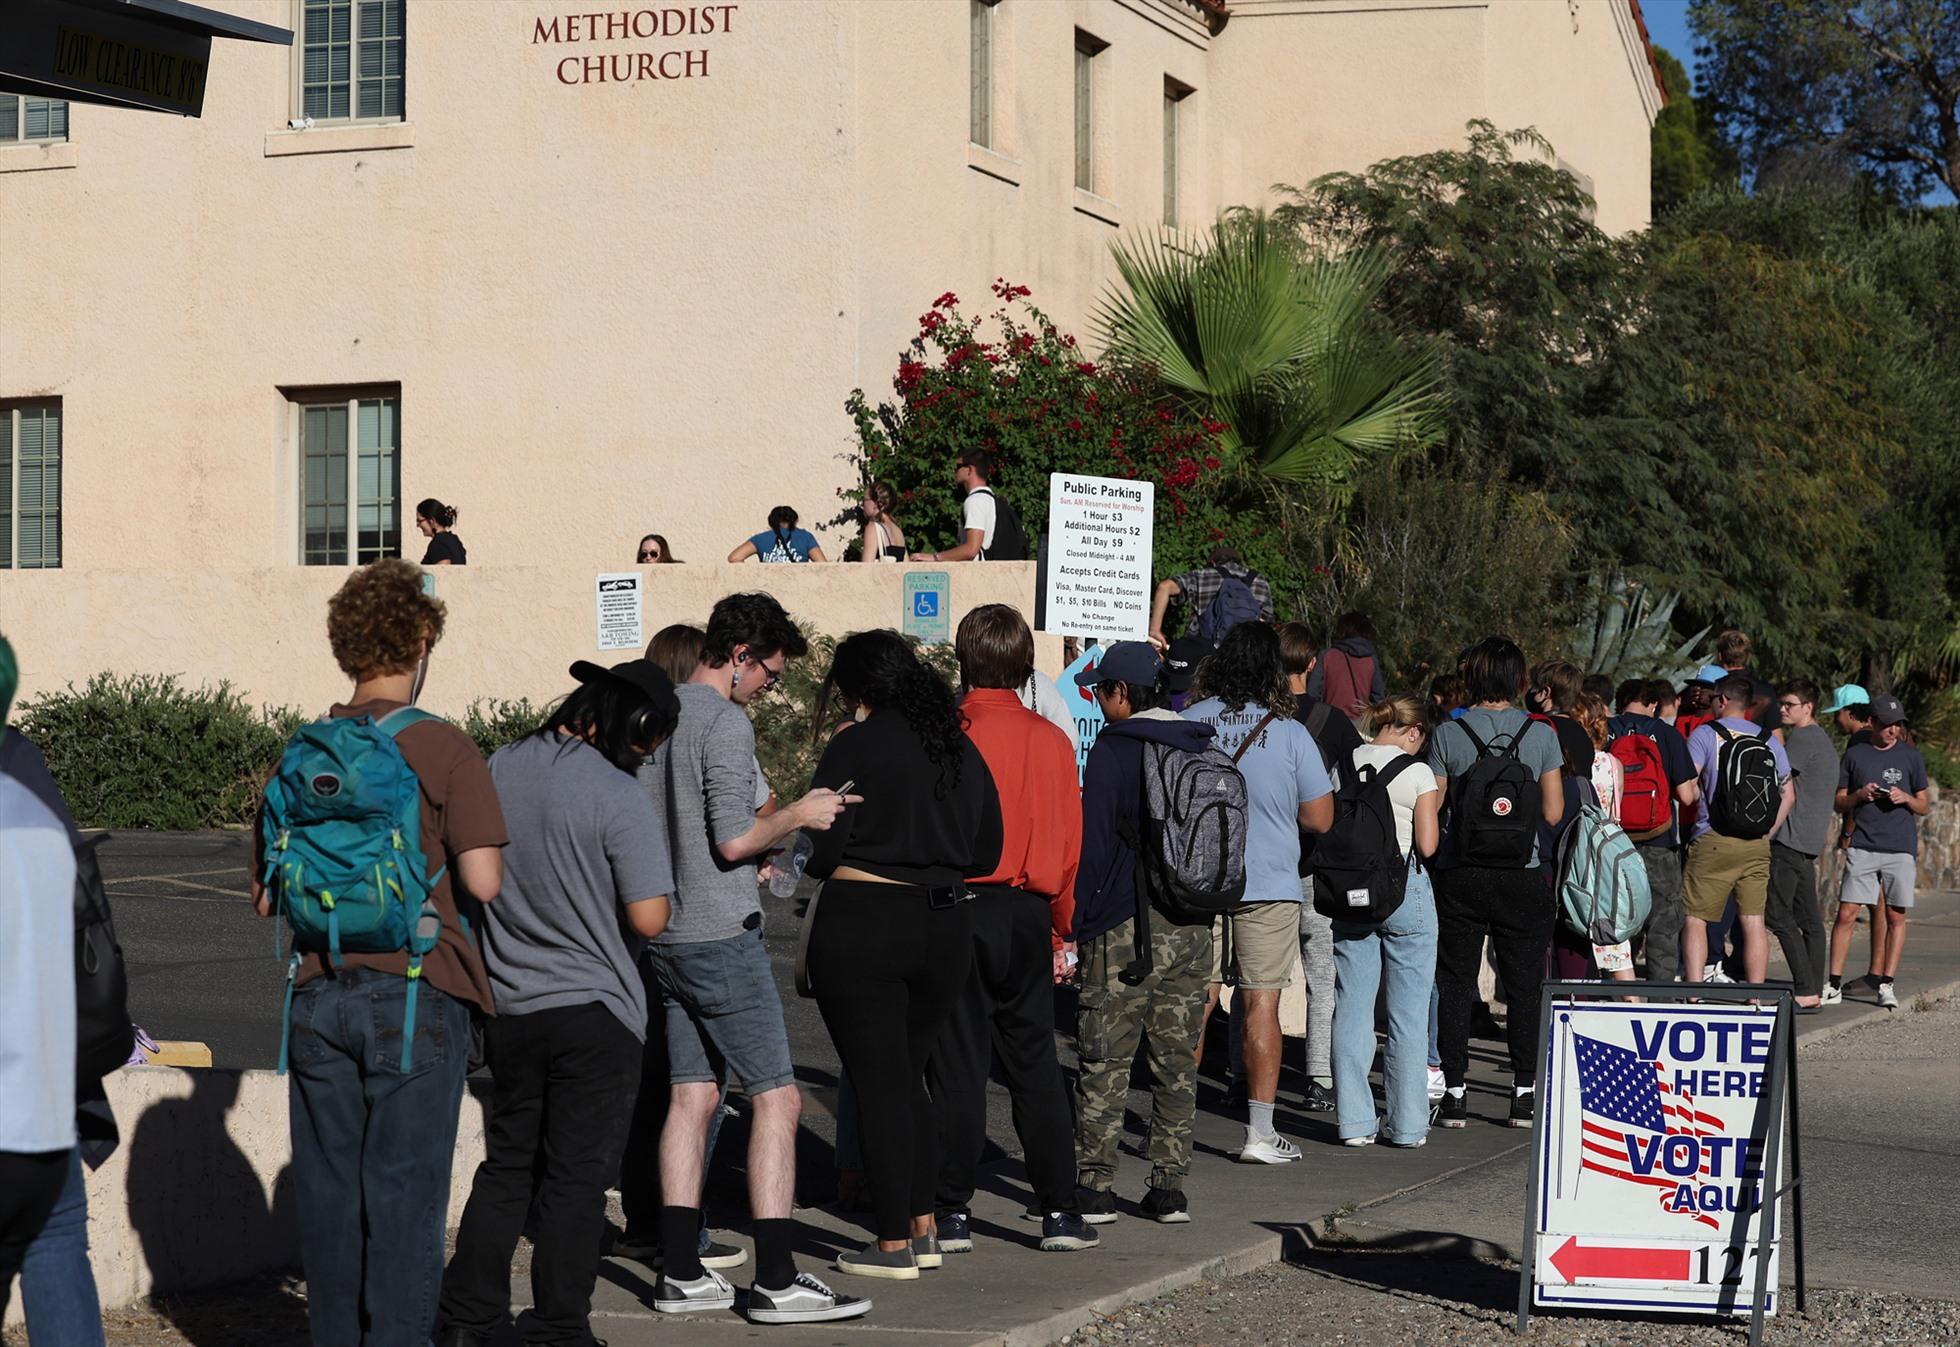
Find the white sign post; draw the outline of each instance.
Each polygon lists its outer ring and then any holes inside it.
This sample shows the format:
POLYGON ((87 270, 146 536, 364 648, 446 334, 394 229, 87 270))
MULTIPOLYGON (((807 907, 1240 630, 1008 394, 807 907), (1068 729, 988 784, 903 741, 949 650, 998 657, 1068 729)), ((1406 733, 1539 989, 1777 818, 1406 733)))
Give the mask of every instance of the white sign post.
POLYGON ((644 645, 642 614, 642 577, 638 572, 599 574, 596 579, 596 603, 597 647, 602 650, 641 649, 644 645))
MULTIPOLYGON (((1545 988, 1538 1115, 1523 1268, 1535 1306, 1752 1317, 1752 1340, 1759 1340, 1761 1317, 1776 1313, 1781 1234, 1778 1211, 1793 1129, 1785 1102, 1794 1098, 1793 1005, 1787 993, 1763 995, 1764 1005, 1724 996, 1689 1004, 1672 985, 1622 983, 1603 986, 1644 995, 1640 1002, 1600 999, 1602 984, 1559 983, 1545 988)), ((1798 1205, 1798 1286, 1802 1296, 1801 1209, 1798 1205)), ((1520 1298, 1521 1329, 1529 1306, 1520 1298)))
POLYGON ((1154 486, 1153 482, 1055 473, 1050 478, 1049 536, 1045 556, 1047 586, 1043 631, 1103 640, 1144 639, 1147 635, 1152 589, 1154 486))

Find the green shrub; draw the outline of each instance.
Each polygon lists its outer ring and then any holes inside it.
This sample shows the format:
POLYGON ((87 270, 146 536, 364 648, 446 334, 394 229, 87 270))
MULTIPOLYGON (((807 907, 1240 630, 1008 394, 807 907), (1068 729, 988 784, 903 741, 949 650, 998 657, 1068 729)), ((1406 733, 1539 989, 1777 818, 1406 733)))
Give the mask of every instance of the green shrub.
POLYGON ((475 742, 479 750, 486 759, 498 749, 535 730, 544 719, 545 709, 533 705, 528 698, 513 699, 481 699, 470 702, 461 727, 475 742))
POLYGON ((84 688, 44 694, 19 708, 17 727, 40 747, 72 813, 83 827, 183 830, 246 824, 252 820, 260 793, 288 738, 305 717, 293 708, 259 711, 225 684, 193 690, 180 686, 174 676, 103 674, 93 676, 84 688))

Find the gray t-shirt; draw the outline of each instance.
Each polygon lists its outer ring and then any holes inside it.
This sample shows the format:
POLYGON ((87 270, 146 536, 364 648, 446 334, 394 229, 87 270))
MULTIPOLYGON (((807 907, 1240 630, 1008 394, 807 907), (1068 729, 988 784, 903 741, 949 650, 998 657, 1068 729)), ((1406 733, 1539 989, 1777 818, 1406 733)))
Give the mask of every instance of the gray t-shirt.
POLYGON ((511 841, 503 853, 503 885, 498 897, 484 908, 483 952, 499 1014, 517 1014, 599 1001, 644 1042, 649 1014, 635 957, 640 943, 624 926, 623 904, 673 894, 674 883, 665 834, 642 789, 594 748, 577 738, 524 738, 497 751, 488 763, 511 841))
MULTIPOLYGON (((1922 757, 1915 747, 1901 742, 1886 750, 1870 742, 1851 745, 1843 756, 1838 776, 1838 788, 1855 791, 1872 782, 1883 788, 1897 787, 1910 796, 1928 788, 1928 778, 1922 757)), ((1855 809, 1851 847, 1871 851, 1912 855, 1917 853, 1917 816, 1910 810, 1887 799, 1861 803, 1855 809)))
POLYGON ((1795 781, 1795 801, 1783 826, 1774 835, 1772 840, 1813 858, 1829 844, 1835 815, 1834 800, 1839 767, 1837 752, 1826 730, 1814 723, 1785 733, 1785 747, 1795 781))
POLYGON ((673 851, 676 881, 675 907, 667 929, 657 940, 671 944, 701 943, 734 937, 760 909, 755 861, 725 862, 716 847, 746 834, 755 824, 756 770, 754 731, 743 710, 708 686, 684 683, 677 690, 681 709, 677 729, 638 773, 666 830, 673 851))
MULTIPOLYGON (((1492 751, 1501 753, 1509 736, 1523 732, 1518 742, 1518 757, 1534 780, 1563 767, 1563 757, 1556 732, 1549 723, 1530 723, 1526 713, 1516 707, 1493 711, 1473 707, 1465 710, 1461 717, 1440 724, 1431 738, 1426 757, 1436 775, 1454 779, 1467 773, 1479 754, 1463 728, 1467 725, 1492 751)), ((1446 856, 1440 863, 1447 865, 1456 863, 1452 837, 1445 848, 1446 856)), ((1529 869, 1539 865, 1539 846, 1535 838, 1529 869)))

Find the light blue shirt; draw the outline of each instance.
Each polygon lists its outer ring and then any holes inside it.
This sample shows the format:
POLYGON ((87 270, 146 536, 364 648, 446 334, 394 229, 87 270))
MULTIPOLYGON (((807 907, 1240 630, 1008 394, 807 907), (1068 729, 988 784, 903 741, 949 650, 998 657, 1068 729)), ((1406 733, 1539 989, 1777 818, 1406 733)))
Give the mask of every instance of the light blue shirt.
MULTIPOLYGON (((1315 742, 1304 725, 1288 716, 1272 719, 1237 763, 1248 787, 1249 817, 1246 857, 1246 902, 1301 901, 1299 806, 1330 794, 1332 787, 1315 742)), ((1266 709, 1252 704, 1232 712, 1216 697, 1185 707, 1184 718, 1213 725, 1218 730, 1212 746, 1231 757, 1266 716, 1266 709)))
MULTIPOLYGON (((1689 841, 1693 842, 1713 830, 1709 821, 1710 804, 1717 794, 1720 738, 1712 726, 1718 722, 1739 737, 1762 737, 1763 732, 1760 726, 1740 717, 1723 717, 1718 721, 1699 726, 1688 740, 1689 753, 1701 779, 1702 805, 1696 816, 1689 841)), ((1785 745, 1772 734, 1765 737, 1774 760, 1779 785, 1790 780, 1791 770, 1785 745)))
POLYGON ((75 1145, 76 1011, 74 909, 75 859, 66 825, 19 780, 0 775, 0 1152, 37 1153, 65 1150, 75 1145))

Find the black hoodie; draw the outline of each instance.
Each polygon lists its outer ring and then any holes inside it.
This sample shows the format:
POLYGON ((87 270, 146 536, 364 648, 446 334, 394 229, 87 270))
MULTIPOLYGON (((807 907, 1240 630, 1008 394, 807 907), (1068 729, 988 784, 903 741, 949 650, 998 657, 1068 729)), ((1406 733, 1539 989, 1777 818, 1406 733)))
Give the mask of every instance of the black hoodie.
POLYGON ((1216 731, 1212 725, 1186 720, 1170 711, 1150 711, 1105 725, 1098 735, 1085 764, 1083 787, 1083 841, 1075 891, 1074 940, 1080 945, 1136 916, 1137 907, 1135 854, 1123 836, 1126 821, 1134 832, 1141 813, 1142 769, 1145 742, 1154 742, 1196 753, 1209 747, 1216 731))

